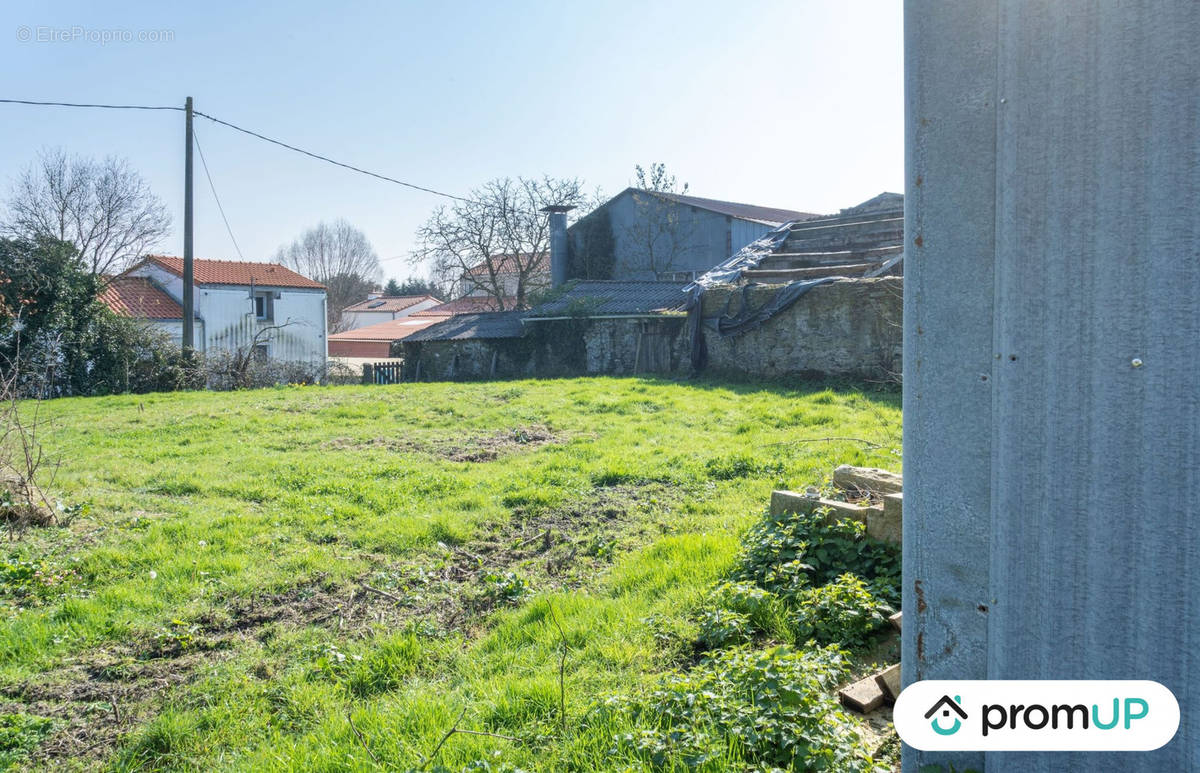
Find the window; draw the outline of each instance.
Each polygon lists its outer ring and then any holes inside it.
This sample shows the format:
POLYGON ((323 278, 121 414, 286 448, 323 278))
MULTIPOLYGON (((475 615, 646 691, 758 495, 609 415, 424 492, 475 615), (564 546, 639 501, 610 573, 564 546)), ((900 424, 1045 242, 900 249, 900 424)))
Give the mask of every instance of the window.
POLYGON ((269 348, 268 344, 258 344, 254 346, 253 355, 255 361, 260 364, 266 363, 269 358, 269 348))
POLYGON ((268 292, 256 292, 253 298, 255 318, 259 320, 268 320, 272 319, 272 293, 268 292))

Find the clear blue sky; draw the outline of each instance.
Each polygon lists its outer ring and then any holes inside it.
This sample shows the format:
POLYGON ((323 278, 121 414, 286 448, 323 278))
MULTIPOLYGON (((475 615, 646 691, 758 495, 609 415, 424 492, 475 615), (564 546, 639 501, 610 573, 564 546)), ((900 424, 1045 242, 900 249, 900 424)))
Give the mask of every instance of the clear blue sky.
MULTIPOLYGON (((6 0, 0 14, 0 98, 180 105, 191 94, 198 109, 299 146, 408 181, 461 195, 494 176, 576 176, 612 195, 630 183, 634 164, 661 161, 699 196, 826 213, 903 185, 901 0, 741 0, 737 2, 420 2, 104 3, 6 0), (92 39, 108 30, 126 30, 135 40, 103 43, 92 39), (57 30, 81 29, 81 40, 38 41, 57 30), (140 43, 139 33, 167 30, 173 40, 140 43)), ((391 277, 414 272, 406 260, 416 230, 440 199, 332 167, 198 119, 196 131, 232 227, 247 260, 269 260, 276 249, 322 219, 345 217, 367 233, 391 277)), ((0 186, 4 191, 40 148, 59 146, 75 154, 124 156, 142 173, 174 214, 174 232, 160 251, 178 255, 182 250, 183 122, 181 113, 83 110, 0 105, 0 186)), ((196 159, 196 254, 202 257, 237 258, 196 159)))

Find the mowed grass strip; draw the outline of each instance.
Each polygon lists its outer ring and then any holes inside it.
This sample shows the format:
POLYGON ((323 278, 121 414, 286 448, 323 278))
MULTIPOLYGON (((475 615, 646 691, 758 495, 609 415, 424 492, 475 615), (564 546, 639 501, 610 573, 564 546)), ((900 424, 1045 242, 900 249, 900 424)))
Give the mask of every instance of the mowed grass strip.
POLYGON ((587 722, 589 708, 686 662, 696 606, 736 558, 739 534, 765 507, 772 488, 817 485, 837 463, 899 468, 899 395, 844 387, 762 387, 719 383, 602 378, 465 384, 407 384, 390 387, 284 388, 223 394, 190 393, 61 400, 43 406, 52 421, 44 441, 61 462, 53 492, 67 504, 88 503, 89 511, 66 527, 34 530, 6 543, 0 590, 0 718, 16 740, 0 757, 17 765, 127 769, 334 770, 418 767, 464 708, 461 727, 513 737, 456 734, 441 749, 437 762, 454 770, 482 759, 494 769, 598 769, 636 764, 611 755, 613 734, 637 730, 587 722), (564 645, 552 614, 566 633, 567 727, 560 725, 559 667, 564 645))

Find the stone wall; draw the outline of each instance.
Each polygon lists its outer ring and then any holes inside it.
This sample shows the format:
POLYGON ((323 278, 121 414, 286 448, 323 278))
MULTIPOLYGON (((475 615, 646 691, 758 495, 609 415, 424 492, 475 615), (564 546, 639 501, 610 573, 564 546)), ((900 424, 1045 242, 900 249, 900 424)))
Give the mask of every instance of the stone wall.
POLYGON ((422 381, 454 381, 533 376, 533 360, 517 345, 522 339, 470 339, 411 343, 402 343, 402 355, 406 364, 405 378, 422 381))
MULTIPOLYGON (((741 335, 723 337, 708 324, 703 328, 708 371, 760 378, 811 377, 847 377, 886 381, 898 380, 901 372, 903 279, 896 277, 873 279, 845 279, 812 288, 791 306, 756 329, 741 335)), ((706 320, 740 312, 744 291, 752 310, 770 301, 779 286, 763 285, 748 288, 725 286, 710 288, 703 296, 703 313, 706 320)))
MULTIPOLYGON (((898 381, 901 368, 902 277, 840 280, 810 289, 792 305, 756 329, 737 336, 721 336, 712 326, 718 316, 738 314, 745 297, 753 310, 772 300, 779 286, 713 287, 704 293, 702 311, 706 321, 703 332, 707 372, 756 379, 843 377, 881 381, 898 381)), ((496 378, 650 374, 685 375, 691 371, 691 345, 687 321, 681 314, 654 318, 578 318, 526 322, 522 338, 419 342, 401 342, 408 377, 423 380, 462 380, 496 378)))
POLYGON ((444 341, 401 342, 408 376, 418 380, 463 380, 522 377, 563 377, 587 375, 630 375, 635 373, 686 374, 690 367, 690 350, 685 317, 675 316, 655 319, 615 318, 550 320, 528 323, 523 338, 444 341))

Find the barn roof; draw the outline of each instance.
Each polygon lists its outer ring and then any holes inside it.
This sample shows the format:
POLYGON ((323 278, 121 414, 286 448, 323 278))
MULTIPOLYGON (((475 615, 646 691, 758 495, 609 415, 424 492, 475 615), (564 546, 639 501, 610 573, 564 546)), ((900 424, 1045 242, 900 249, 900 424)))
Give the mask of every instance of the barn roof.
POLYGON ((496 339, 519 338, 523 332, 521 321, 528 313, 524 311, 505 311, 455 315, 406 337, 405 342, 422 342, 473 339, 496 339))

